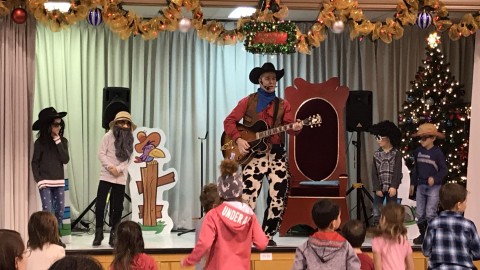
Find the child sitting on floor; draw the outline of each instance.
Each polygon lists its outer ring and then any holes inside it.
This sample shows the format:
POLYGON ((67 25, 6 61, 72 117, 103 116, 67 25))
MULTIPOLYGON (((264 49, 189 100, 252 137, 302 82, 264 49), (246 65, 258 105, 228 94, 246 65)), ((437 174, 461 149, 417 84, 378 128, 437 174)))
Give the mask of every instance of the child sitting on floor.
MULTIPOLYGON (((200 198, 200 202, 202 206, 204 213, 208 213, 211 209, 219 205, 220 198, 218 194, 218 190, 216 184, 211 183, 204 186, 201 193, 200 198)), ((198 222, 195 231, 195 242, 197 242, 199 238, 200 232, 201 227, 203 222, 203 217, 198 222)), ((208 254, 202 258, 201 262, 196 264, 196 270, 203 270, 208 254)))
POLYGON ((346 239, 336 232, 341 223, 340 213, 340 209, 338 205, 327 199, 321 199, 315 203, 312 209, 312 217, 314 222, 318 228, 318 232, 314 233, 307 241, 296 249, 296 254, 294 264, 291 270, 304 269, 360 269, 360 261, 353 249, 346 239))
POLYGON ((31 252, 27 266, 27 270, 46 270, 54 263, 65 256, 65 248, 59 245, 58 221, 53 213, 45 211, 41 211, 31 214, 28 224, 28 240, 27 245, 31 252))
POLYGON ((144 250, 144 242, 140 225, 132 221, 123 221, 118 226, 116 230, 117 241, 114 244, 114 259, 110 268, 112 270, 157 270, 157 265, 154 259, 143 252, 144 250))
POLYGON ((355 252, 361 263, 361 270, 374 270, 374 264, 372 258, 368 255, 362 252, 361 247, 365 240, 366 232, 366 228, 363 222, 356 220, 352 219, 345 223, 342 229, 342 234, 346 239, 353 247, 355 252))
POLYGON ((407 230, 404 224, 405 214, 405 208, 402 206, 392 202, 389 202, 381 211, 380 223, 377 228, 373 230, 374 236, 372 243, 373 256, 375 269, 392 270, 398 270, 403 269, 410 270, 414 269, 412 253, 412 248, 406 238, 407 230))

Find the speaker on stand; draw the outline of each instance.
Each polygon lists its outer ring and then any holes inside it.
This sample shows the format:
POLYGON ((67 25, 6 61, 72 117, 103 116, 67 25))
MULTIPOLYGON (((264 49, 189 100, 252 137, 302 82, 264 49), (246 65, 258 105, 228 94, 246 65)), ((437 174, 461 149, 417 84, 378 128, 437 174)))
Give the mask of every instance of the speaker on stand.
POLYGON ((105 130, 109 130, 109 123, 114 119, 116 114, 121 111, 126 111, 130 113, 131 99, 131 94, 129 88, 119 87, 106 87, 103 89, 102 110, 102 126, 105 130))
POLYGON ((373 204, 373 198, 369 191, 365 187, 361 179, 361 132, 368 132, 372 124, 372 91, 350 91, 346 106, 346 123, 347 131, 352 132, 356 132, 356 141, 352 142, 356 149, 356 169, 357 167, 356 182, 349 189, 346 194, 349 195, 353 190, 357 190, 357 219, 360 219, 362 212, 366 226, 369 227, 369 219, 364 199, 364 195, 368 197, 373 204))
MULTIPOLYGON (((102 127, 107 131, 110 129, 109 124, 115 117, 118 112, 122 111, 126 111, 130 113, 131 96, 131 92, 129 88, 121 87, 104 87, 103 91, 102 106, 102 127)), ((92 209, 96 202, 96 198, 94 198, 87 207, 71 224, 71 228, 74 229, 78 223, 81 223, 82 218, 90 211, 96 213, 92 209)), ((125 198, 131 202, 131 198, 125 193, 125 198)), ((105 218, 105 223, 110 226, 109 222, 107 223, 105 218)), ((105 209, 109 209, 108 204, 105 209)), ((130 213, 126 215, 127 217, 130 213)), ((124 218, 125 216, 121 217, 124 218)))

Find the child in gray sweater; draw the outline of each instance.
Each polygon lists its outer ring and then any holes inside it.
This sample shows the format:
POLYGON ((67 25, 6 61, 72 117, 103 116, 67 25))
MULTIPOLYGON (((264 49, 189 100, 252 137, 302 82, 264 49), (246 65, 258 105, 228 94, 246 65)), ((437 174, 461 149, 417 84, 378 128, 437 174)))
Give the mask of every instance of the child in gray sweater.
POLYGON ((325 200, 321 199, 315 203, 312 209, 312 217, 318 229, 307 241, 296 249, 296 254, 294 264, 291 270, 304 269, 360 269, 360 261, 350 243, 344 238, 336 232, 341 223, 340 212, 339 206, 330 200, 325 200))

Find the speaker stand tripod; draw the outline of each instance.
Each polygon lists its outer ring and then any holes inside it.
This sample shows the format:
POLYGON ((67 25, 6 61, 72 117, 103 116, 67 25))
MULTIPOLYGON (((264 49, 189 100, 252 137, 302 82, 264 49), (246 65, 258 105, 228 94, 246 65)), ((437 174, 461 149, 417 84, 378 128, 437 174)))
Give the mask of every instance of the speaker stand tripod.
POLYGON ((361 132, 356 130, 356 136, 357 140, 351 143, 356 147, 356 165, 357 171, 356 180, 357 182, 355 183, 347 190, 346 195, 348 196, 353 190, 357 190, 357 219, 360 219, 362 212, 363 212, 364 221, 367 228, 369 227, 369 218, 367 214, 366 203, 365 205, 364 195, 366 195, 373 204, 373 198, 369 191, 365 187, 361 179, 361 140, 360 136, 361 132))
MULTIPOLYGON (((201 149, 200 153, 201 157, 201 162, 200 185, 200 190, 203 190, 204 180, 204 160, 203 155, 204 157, 203 151, 204 147, 203 145, 208 136, 208 131, 207 131, 204 137, 198 137, 201 143, 201 149)), ((179 236, 180 236, 187 233, 196 231, 195 230, 195 229, 196 228, 185 231, 180 232, 176 235, 179 236)), ((202 205, 200 204, 200 220, 203 216, 203 214, 204 210, 202 205)))
MULTIPOLYGON (((88 212, 89 211, 93 212, 95 215, 95 211, 93 210, 92 209, 96 202, 97 198, 94 198, 83 212, 72 222, 71 227, 72 230, 76 227, 78 223, 80 223, 85 226, 85 225, 82 221, 82 219, 88 212)), ((129 195, 125 194, 124 193, 124 197, 130 202, 131 202, 131 199, 129 195)), ((133 212, 130 212, 120 218, 122 219, 131 214, 133 212)), ((105 220, 105 224, 109 226, 111 226, 110 222, 110 218, 108 224, 105 220)), ((107 204, 105 208, 106 210, 107 208, 107 204)), ((109 196, 110 195, 106 196, 109 197, 109 196)))

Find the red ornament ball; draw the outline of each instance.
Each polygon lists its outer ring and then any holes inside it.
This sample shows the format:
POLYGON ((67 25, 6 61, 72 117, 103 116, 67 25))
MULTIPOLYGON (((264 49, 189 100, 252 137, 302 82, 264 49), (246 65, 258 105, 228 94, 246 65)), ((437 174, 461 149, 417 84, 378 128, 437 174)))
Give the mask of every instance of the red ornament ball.
POLYGON ((27 18, 27 14, 25 9, 21 8, 16 8, 12 11, 11 16, 13 21, 18 24, 22 24, 26 22, 27 18))

